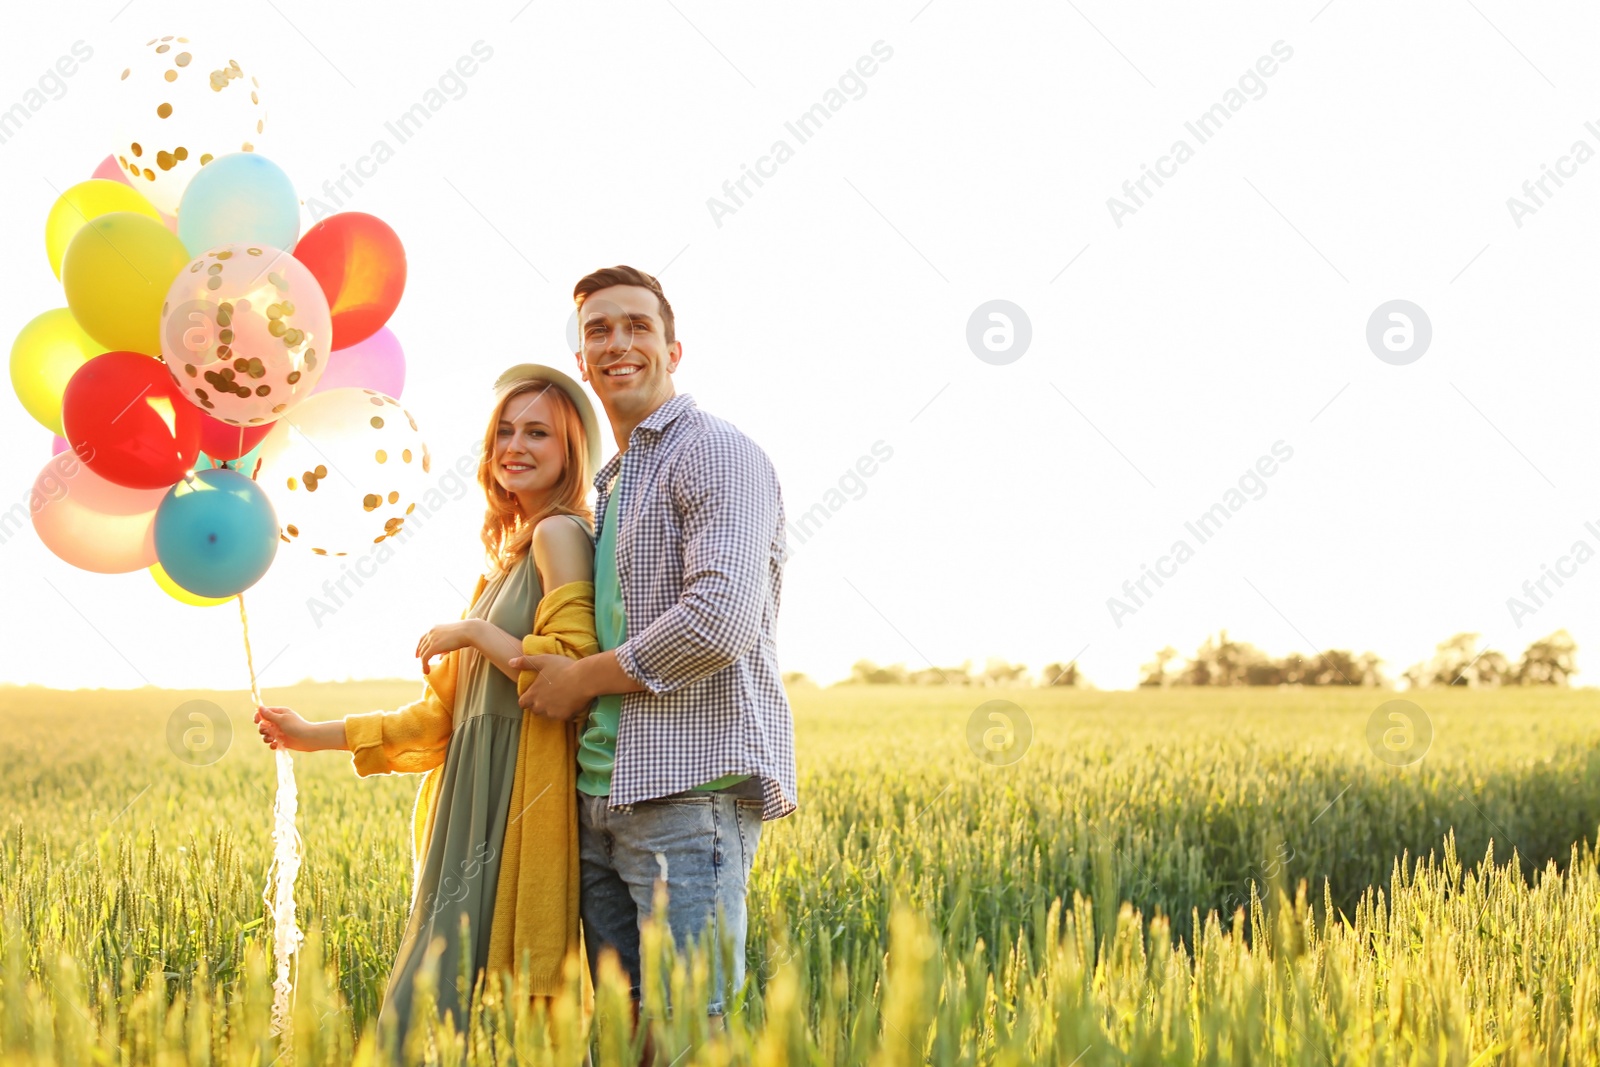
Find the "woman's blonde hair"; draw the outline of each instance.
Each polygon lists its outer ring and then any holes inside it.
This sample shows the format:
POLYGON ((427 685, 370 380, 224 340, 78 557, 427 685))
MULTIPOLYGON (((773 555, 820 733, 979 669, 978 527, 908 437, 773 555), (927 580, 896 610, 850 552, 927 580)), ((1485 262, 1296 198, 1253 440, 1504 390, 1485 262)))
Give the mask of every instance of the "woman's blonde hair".
POLYGON ((508 570, 529 551, 533 529, 548 515, 576 515, 593 528, 593 513, 585 498, 592 474, 588 469, 588 444, 583 423, 572 399, 557 384, 542 378, 523 378, 507 384, 498 393, 487 429, 477 477, 486 494, 487 508, 481 537, 485 547, 490 573, 508 570), (553 411, 553 433, 563 443, 564 469, 543 508, 535 515, 523 516, 518 499, 503 488, 495 478, 494 469, 497 429, 509 400, 531 392, 550 398, 553 411))

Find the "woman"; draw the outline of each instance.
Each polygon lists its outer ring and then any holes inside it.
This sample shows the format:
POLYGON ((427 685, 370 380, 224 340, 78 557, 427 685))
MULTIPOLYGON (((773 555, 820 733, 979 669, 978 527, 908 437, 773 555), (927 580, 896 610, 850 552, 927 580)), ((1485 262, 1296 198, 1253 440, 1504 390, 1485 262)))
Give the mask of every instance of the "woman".
POLYGON ((477 474, 488 503, 482 534, 489 565, 462 620, 434 626, 417 643, 426 683, 421 699, 394 712, 374 712, 313 724, 286 707, 261 707, 256 716, 262 738, 272 748, 351 751, 357 774, 426 771, 413 814, 414 876, 411 913, 380 1011, 380 1032, 404 1040, 409 1028, 415 976, 437 940, 442 942, 436 1000, 462 1027, 473 989, 457 989, 458 961, 469 960, 474 983, 484 974, 525 967, 533 995, 552 996, 563 986, 565 957, 577 951, 578 880, 575 793, 576 725, 535 717, 519 708, 518 696, 537 675, 512 669, 509 661, 522 654, 557 653, 576 658, 595 653, 592 512, 584 497, 599 455, 598 422, 578 383, 549 367, 525 363, 507 370, 495 384, 496 400, 477 474), (463 945, 462 916, 469 924, 463 945))

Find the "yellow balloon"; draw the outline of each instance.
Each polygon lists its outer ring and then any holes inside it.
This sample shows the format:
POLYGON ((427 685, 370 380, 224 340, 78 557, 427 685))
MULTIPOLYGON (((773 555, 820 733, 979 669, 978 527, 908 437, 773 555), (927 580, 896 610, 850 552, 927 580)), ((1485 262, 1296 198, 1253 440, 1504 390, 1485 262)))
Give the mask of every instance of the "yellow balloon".
POLYGON ((181 241, 157 219, 133 212, 113 212, 89 221, 70 241, 63 260, 62 279, 69 308, 83 329, 109 351, 123 350, 159 356, 162 309, 171 284, 190 259, 181 241))
POLYGON ((208 607, 229 603, 234 597, 215 598, 202 596, 191 592, 176 583, 165 570, 160 563, 156 562, 147 569, 161 589, 180 602, 193 606, 208 607))
POLYGON ((59 308, 42 313, 26 324, 17 336, 11 349, 10 370, 12 383, 21 402, 30 415, 55 434, 63 436, 62 409, 64 390, 71 377, 84 363, 105 351, 104 347, 83 331, 68 308, 59 308))
POLYGON ((56 200, 49 213, 46 224, 46 248, 55 276, 59 279, 62 273, 62 262, 70 241, 87 222, 113 212, 134 212, 161 221, 159 212, 140 192, 121 182, 105 179, 91 179, 72 186, 56 200))

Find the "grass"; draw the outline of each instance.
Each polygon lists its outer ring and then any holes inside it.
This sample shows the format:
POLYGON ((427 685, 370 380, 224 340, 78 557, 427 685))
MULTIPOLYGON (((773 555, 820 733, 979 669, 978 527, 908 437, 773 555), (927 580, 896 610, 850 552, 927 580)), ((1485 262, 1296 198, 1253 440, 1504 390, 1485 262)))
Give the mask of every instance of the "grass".
MULTIPOLYGON (((1600 872, 1588 847, 1600 818, 1600 693, 1581 690, 1428 691, 1416 696, 1436 734, 1425 759, 1401 769, 1376 759, 1365 740, 1369 716, 1390 694, 1367 691, 1191 690, 1116 693, 875 687, 794 690, 802 811, 766 828, 751 885, 750 989, 719 1039, 688 1009, 659 1026, 659 1047, 684 1063, 1446 1063, 1600 1063, 1600 872), (967 743, 973 708, 990 697, 1015 701, 1033 727, 1032 747, 1012 766, 987 765, 967 743)), ((271 766, 240 694, 44 690, 0 688, 14 753, 0 779, 8 830, 0 863, 0 1059, 25 1063, 270 1063, 280 1051, 267 1035, 268 982, 260 892, 268 854, 271 766), (211 698, 228 710, 236 735, 215 764, 187 766, 167 746, 168 719, 179 703, 211 698)), ((416 779, 357 780, 343 755, 297 756, 305 863, 296 894, 307 931, 296 1004, 296 1062, 349 1063, 372 1055, 371 1029, 409 905, 409 815, 416 779)), ((545 1021, 511 987, 488 990, 477 1018, 417 1030, 410 1057, 442 1063, 577 1062, 594 1035, 599 1062, 628 1062, 616 988, 603 981, 588 1030, 574 989, 545 1021)), ((271 690, 265 696, 316 718, 397 705, 415 696, 416 683, 356 683, 271 690)), ((657 946, 658 966, 679 985, 673 1003, 693 1006, 705 963, 657 946)))

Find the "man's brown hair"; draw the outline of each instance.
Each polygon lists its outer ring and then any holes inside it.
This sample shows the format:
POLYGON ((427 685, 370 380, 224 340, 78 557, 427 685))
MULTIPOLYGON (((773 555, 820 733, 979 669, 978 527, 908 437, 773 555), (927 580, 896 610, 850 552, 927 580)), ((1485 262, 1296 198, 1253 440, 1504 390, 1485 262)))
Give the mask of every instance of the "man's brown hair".
POLYGON ((574 300, 580 312, 585 299, 594 292, 617 285, 626 285, 646 288, 655 294, 658 300, 665 341, 669 345, 675 342, 675 328, 673 311, 657 278, 630 266, 619 265, 614 267, 597 270, 579 280, 573 291, 574 300))

